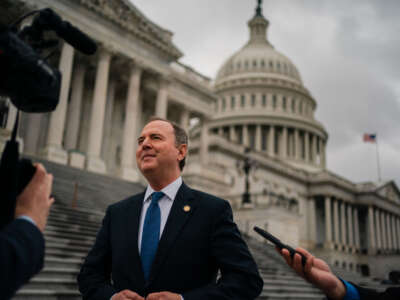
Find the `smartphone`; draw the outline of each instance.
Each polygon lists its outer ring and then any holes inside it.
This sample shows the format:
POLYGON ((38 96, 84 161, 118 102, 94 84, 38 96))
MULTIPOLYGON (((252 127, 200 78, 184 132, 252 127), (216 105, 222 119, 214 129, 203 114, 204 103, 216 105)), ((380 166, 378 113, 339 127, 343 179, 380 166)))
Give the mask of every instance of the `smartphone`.
POLYGON ((277 246, 280 250, 283 249, 287 249, 289 252, 291 257, 293 258, 294 254, 297 253, 302 256, 302 263, 303 267, 305 266, 306 262, 306 257, 302 254, 298 252, 294 249, 288 245, 284 244, 277 238, 268 232, 256 226, 252 229, 266 239, 268 240, 277 246))

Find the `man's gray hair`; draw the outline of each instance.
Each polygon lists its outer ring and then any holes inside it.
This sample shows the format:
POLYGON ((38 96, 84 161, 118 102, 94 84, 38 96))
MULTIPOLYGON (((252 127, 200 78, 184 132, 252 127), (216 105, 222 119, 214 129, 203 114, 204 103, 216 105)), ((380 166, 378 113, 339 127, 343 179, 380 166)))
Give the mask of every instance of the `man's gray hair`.
MULTIPOLYGON (((188 147, 188 137, 187 133, 184 128, 181 127, 181 126, 174 122, 166 119, 154 116, 152 117, 151 117, 148 123, 152 122, 153 121, 163 121, 168 123, 173 127, 175 138, 175 142, 177 147, 185 143, 188 147)), ((186 155, 179 163, 179 167, 182 172, 186 162, 186 155)))

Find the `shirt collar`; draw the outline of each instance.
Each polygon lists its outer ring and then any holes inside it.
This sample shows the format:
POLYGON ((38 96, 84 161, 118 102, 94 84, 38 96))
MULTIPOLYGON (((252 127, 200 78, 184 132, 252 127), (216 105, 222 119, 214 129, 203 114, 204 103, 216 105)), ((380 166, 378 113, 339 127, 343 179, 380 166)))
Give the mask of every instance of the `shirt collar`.
MULTIPOLYGON (((177 179, 165 187, 161 190, 167 197, 167 199, 171 200, 172 201, 174 200, 179 189, 182 184, 182 178, 180 175, 177 179)), ((145 193, 144 202, 150 200, 150 197, 155 190, 149 185, 148 185, 145 193)))

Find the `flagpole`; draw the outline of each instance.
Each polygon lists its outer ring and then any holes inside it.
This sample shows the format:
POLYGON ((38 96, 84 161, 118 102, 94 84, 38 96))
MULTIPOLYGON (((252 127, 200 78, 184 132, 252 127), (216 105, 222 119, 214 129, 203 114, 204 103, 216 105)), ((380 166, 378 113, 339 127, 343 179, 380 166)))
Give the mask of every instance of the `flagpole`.
POLYGON ((377 134, 375 135, 376 139, 375 137, 376 145, 377 161, 378 180, 380 183, 381 181, 381 172, 380 165, 379 152, 378 141, 377 134))

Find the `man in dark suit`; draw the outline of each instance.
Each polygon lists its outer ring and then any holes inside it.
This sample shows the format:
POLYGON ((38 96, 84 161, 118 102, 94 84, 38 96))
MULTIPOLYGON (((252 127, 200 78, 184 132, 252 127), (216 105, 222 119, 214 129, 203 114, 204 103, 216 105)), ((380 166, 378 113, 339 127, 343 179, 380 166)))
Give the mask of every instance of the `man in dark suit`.
POLYGON ((400 299, 400 288, 397 287, 393 288, 388 288, 385 292, 380 292, 370 289, 363 288, 339 278, 332 273, 327 263, 320 259, 316 258, 303 248, 297 248, 296 250, 304 255, 308 260, 303 268, 301 261, 301 256, 297 253, 292 259, 287 249, 278 250, 284 258, 289 266, 293 268, 296 272, 299 275, 323 291, 327 295, 329 300, 396 300, 400 299))
POLYGON ((205 193, 191 189, 182 182, 181 172, 184 165, 188 142, 186 132, 174 123, 161 119, 153 119, 143 129, 138 141, 136 156, 138 167, 149 183, 145 192, 112 205, 108 208, 96 240, 85 261, 78 277, 79 287, 84 299, 109 300, 131 299, 138 300, 167 300, 254 299, 260 294, 263 283, 258 273, 257 267, 233 220, 231 207, 228 202, 205 193), (220 270, 220 279, 216 279, 220 270))
POLYGON ((6 225, 0 232, 0 299, 10 299, 21 286, 42 269, 44 256, 44 242, 43 233, 47 220, 48 213, 54 199, 50 197, 52 182, 53 178, 51 174, 47 174, 43 166, 39 164, 35 174, 31 181, 17 198, 15 217, 14 221, 6 225))

